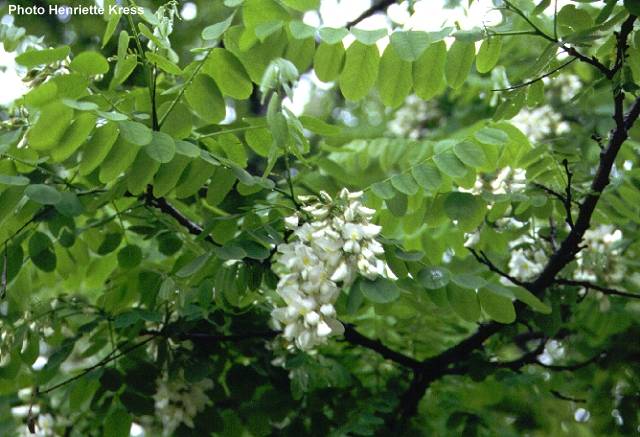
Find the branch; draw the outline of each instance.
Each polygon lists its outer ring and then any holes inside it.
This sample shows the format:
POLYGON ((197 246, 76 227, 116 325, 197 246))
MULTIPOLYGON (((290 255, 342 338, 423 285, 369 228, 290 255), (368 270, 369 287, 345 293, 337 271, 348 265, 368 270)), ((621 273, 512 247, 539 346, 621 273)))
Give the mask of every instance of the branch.
POLYGON ((611 131, 607 147, 600 153, 600 162, 588 194, 580 205, 578 215, 573 228, 557 250, 553 253, 544 269, 535 281, 530 284, 532 291, 539 296, 543 293, 546 288, 553 284, 558 273, 574 259, 576 253, 578 253, 583 236, 590 225, 590 221, 602 193, 610 181, 610 173, 619 150, 628 137, 628 131, 640 115, 640 98, 636 99, 628 113, 623 114, 623 105, 624 95, 620 90, 615 96, 616 107, 614 117, 617 126, 611 131))
POLYGON ((137 349, 155 339, 157 335, 151 335, 150 337, 140 342, 135 344, 119 353, 115 353, 117 349, 115 349, 103 359, 94 365, 87 368, 78 374, 46 389, 38 391, 40 395, 44 395, 75 381, 81 378, 91 372, 137 349))
POLYGON ((494 92, 503 91, 510 91, 522 88, 530 85, 552 75, 557 72, 566 67, 578 59, 579 58, 573 57, 569 61, 550 71, 536 78, 526 82, 516 85, 509 87, 497 89, 490 90, 494 92))
POLYGON ((406 367, 413 369, 418 369, 422 366, 421 362, 411 357, 404 355, 389 348, 379 341, 368 338, 358 332, 353 325, 346 324, 344 335, 345 340, 352 344, 364 347, 373 350, 385 358, 406 367))
POLYGON ((537 359, 536 364, 547 369, 557 371, 573 371, 578 370, 591 364, 596 362, 601 359, 607 355, 604 353, 600 353, 586 361, 578 363, 571 365, 548 365, 543 363, 538 360, 537 359))
POLYGON ((577 403, 586 403, 586 400, 584 399, 571 397, 564 395, 559 392, 555 390, 550 390, 550 393, 557 398, 561 400, 574 402, 577 403))
POLYGON ((383 0, 379 2, 372 4, 372 6, 355 19, 347 23, 346 26, 348 28, 354 26, 362 21, 378 12, 380 12, 384 10, 391 5, 397 2, 394 0, 383 0))
POLYGON ((610 295, 623 297, 640 299, 640 294, 635 293, 631 293, 619 290, 612 288, 606 287, 591 283, 587 281, 580 281, 565 279, 556 279, 555 282, 562 285, 581 287, 585 288, 587 290, 593 289, 601 292, 606 295, 610 295))
POLYGON ((475 249, 471 248, 467 248, 472 254, 478 262, 488 267, 490 271, 491 271, 507 279, 514 284, 522 287, 529 290, 530 284, 522 281, 514 277, 503 271, 494 264, 482 250, 478 255, 475 249))
MULTIPOLYGON (((148 190, 147 195, 148 201, 150 205, 158 209, 162 212, 172 217, 181 225, 194 235, 199 235, 203 233, 203 228, 189 219, 173 206, 167 202, 167 201, 164 197, 157 198, 152 195, 150 190, 148 190)), ((207 235, 204 239, 215 246, 221 247, 219 246, 221 245, 214 241, 210 235, 207 235)))
POLYGON ((564 158, 563 164, 567 178, 566 194, 564 198, 564 206, 566 214, 565 222, 569 225, 570 229, 574 229, 574 224, 572 216, 571 208, 572 202, 572 191, 571 186, 573 174, 570 170, 568 164, 568 160, 564 158))

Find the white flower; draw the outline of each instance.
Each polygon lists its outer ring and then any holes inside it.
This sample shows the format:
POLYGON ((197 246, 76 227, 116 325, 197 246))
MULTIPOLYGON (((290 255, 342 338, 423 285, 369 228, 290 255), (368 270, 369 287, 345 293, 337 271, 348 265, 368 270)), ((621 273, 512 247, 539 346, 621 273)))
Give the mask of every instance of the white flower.
POLYGON ((280 276, 276 291, 285 303, 285 307, 276 308, 271 312, 273 325, 282 332, 282 336, 289 344, 303 350, 311 350, 327 341, 328 336, 343 334, 344 326, 338 321, 334 305, 340 293, 340 288, 352 284, 358 273, 370 279, 381 277, 397 279, 387 264, 377 257, 384 254, 384 247, 375 239, 380 233, 381 227, 370 222, 376 211, 362 205, 363 192, 352 192, 342 189, 336 202, 326 192, 321 192, 319 198, 303 197, 298 198, 303 204, 301 210, 307 214, 307 220, 297 214, 285 219, 285 226, 293 231, 292 242, 280 244, 277 249, 280 255, 274 269, 280 276))
POLYGON ((173 378, 169 379, 167 375, 157 381, 157 390, 153 397, 155 402, 156 416, 159 421, 162 425, 162 435, 165 436, 173 435, 174 431, 183 423, 190 428, 194 428, 194 424, 193 420, 198 413, 204 410, 207 405, 211 405, 211 402, 205 392, 213 388, 213 381, 206 378, 194 383, 189 383, 185 381, 183 375, 181 374, 173 378))

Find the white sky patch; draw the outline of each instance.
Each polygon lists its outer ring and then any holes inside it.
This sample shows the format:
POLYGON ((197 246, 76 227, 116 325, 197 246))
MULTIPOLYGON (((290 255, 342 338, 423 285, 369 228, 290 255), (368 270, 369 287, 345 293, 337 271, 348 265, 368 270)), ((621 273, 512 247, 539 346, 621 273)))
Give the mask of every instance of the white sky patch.
POLYGON ((181 17, 186 21, 190 21, 196 18, 197 14, 197 6, 195 3, 191 2, 186 2, 188 3, 185 3, 180 13, 181 17))
POLYGON ((21 79, 16 71, 15 54, 6 52, 1 44, 0 46, 0 82, 2 85, 0 88, 0 105, 7 105, 24 94, 28 89, 25 83, 21 79))

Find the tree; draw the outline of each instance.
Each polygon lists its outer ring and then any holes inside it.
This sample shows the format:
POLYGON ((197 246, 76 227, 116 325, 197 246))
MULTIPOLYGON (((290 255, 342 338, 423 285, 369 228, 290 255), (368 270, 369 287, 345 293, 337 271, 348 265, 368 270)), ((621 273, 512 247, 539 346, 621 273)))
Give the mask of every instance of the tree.
POLYGON ((16 52, 30 90, 2 113, 0 177, 1 306, 0 333, 0 433, 10 436, 30 429, 43 435, 127 435, 142 428, 149 435, 557 435, 564 433, 632 435, 638 428, 638 297, 638 172, 640 45, 636 2, 604 2, 498 1, 501 22, 489 27, 428 32, 400 29, 363 30, 357 24, 395 2, 378 2, 345 28, 312 27, 302 21, 303 12, 319 8, 316 0, 227 0, 204 5, 194 27, 180 22, 177 3, 110 13, 116 2, 104 0, 105 14, 82 18, 102 25, 103 37, 96 43, 84 22, 76 25, 77 42, 63 46, 56 22, 43 40, 31 35, 34 17, 24 18, 27 29, 3 23, 0 34, 5 50, 16 52), (297 85, 312 75, 329 86, 313 92, 302 114, 291 108, 297 85))

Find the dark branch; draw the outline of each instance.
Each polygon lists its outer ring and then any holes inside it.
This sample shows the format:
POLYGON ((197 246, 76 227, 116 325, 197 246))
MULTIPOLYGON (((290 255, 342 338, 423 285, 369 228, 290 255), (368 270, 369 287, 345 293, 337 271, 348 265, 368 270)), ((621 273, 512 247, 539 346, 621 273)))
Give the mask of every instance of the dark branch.
MULTIPOLYGON (((202 227, 189 219, 173 206, 168 203, 166 199, 162 197, 158 198, 155 197, 147 191, 146 196, 150 205, 158 209, 164 213, 172 217, 182 226, 194 235, 200 235, 203 231, 202 227)), ((215 246, 221 246, 208 234, 204 239, 215 246)))
POLYGON ((567 159, 563 159, 563 164, 567 178, 566 194, 564 198, 564 204, 566 215, 566 223, 569 225, 570 229, 574 229, 574 224, 571 210, 572 202, 572 188, 571 188, 573 173, 570 171, 567 159))
POLYGON ((577 403, 586 403, 586 400, 584 399, 571 397, 564 395, 559 392, 555 390, 550 390, 550 393, 557 398, 561 400, 574 402, 577 403))
POLYGON ((607 355, 604 353, 600 353, 586 361, 570 365, 551 365, 545 364, 539 361, 536 361, 536 364, 550 370, 559 371, 574 371, 580 369, 598 361, 604 358, 607 355))
POLYGON ((466 248, 469 250, 479 263, 483 264, 489 268, 489 270, 507 279, 514 284, 522 287, 529 290, 530 284, 522 281, 514 277, 503 271, 494 264, 483 251, 478 252, 472 248, 466 248))
POLYGON ((601 292, 606 295, 617 296, 623 297, 630 298, 640 299, 640 294, 627 292, 612 288, 606 287, 591 283, 587 281, 581 281, 565 279, 556 279, 555 282, 561 285, 581 287, 585 288, 587 290, 596 290, 601 292))
POLYGON ((616 107, 614 118, 616 126, 612 131, 606 148, 601 152, 599 165, 591 185, 589 192, 580 205, 578 215, 573 228, 557 250, 553 253, 543 271, 531 285, 530 290, 539 296, 553 283, 558 273, 568 264, 572 261, 580 249, 580 244, 585 232, 589 228, 591 219, 603 191, 610 181, 610 173, 619 150, 628 137, 628 131, 640 115, 640 98, 637 98, 628 113, 624 115, 623 108, 624 94, 620 91, 615 95, 616 107))
POLYGON ((385 11, 387 7, 397 2, 394 0, 383 0, 378 2, 374 2, 370 8, 365 11, 359 16, 357 18, 346 24, 346 27, 350 27, 354 26, 362 21, 367 18, 375 14, 375 13, 385 11))

